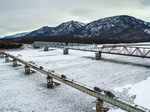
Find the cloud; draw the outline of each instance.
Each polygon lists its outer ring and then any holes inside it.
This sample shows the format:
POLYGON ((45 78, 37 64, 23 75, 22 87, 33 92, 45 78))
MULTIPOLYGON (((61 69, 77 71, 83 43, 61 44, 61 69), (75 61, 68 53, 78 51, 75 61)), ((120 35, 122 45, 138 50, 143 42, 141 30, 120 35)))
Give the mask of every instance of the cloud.
POLYGON ((142 0, 142 4, 145 6, 150 6, 150 0, 142 0))
POLYGON ((29 31, 40 27, 45 25, 54 26, 55 26, 63 22, 70 20, 77 20, 83 22, 87 22, 91 21, 105 17, 117 15, 122 15, 124 14, 133 16, 150 21, 149 17, 150 13, 148 10, 150 9, 150 1, 148 0, 1 0, 0 3, 0 34, 3 35, 9 33, 11 33, 23 31, 29 31))

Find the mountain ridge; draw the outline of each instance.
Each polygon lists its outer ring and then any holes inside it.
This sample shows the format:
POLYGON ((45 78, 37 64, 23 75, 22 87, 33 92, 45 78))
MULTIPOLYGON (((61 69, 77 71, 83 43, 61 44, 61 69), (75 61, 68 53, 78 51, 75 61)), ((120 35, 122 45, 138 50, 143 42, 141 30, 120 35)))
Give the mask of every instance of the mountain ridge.
POLYGON ((15 38, 9 40, 21 42, 25 42, 32 41, 30 42, 39 41, 49 41, 66 42, 95 43, 122 43, 141 42, 150 41, 150 23, 136 18, 131 16, 125 15, 118 15, 120 16, 115 16, 103 18, 86 24, 76 21, 71 21, 65 22, 55 27, 53 27, 45 26, 31 32, 27 33, 28 34, 21 37, 23 38, 15 38))

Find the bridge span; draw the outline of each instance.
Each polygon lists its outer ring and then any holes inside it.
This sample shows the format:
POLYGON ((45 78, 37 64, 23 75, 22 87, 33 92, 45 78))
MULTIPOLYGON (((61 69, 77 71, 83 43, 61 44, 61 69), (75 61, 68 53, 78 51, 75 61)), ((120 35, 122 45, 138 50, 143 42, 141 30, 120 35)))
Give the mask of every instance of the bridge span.
POLYGON ((55 47, 59 48, 64 49, 64 54, 68 54, 69 53, 69 49, 74 50, 86 51, 91 52, 95 52, 95 55, 96 59, 100 59, 102 53, 109 54, 119 55, 126 56, 138 57, 145 58, 150 58, 150 44, 107 44, 93 45, 89 45, 73 46, 67 46, 63 44, 59 43, 61 44, 57 43, 59 44, 53 44, 45 46, 48 47, 55 47))

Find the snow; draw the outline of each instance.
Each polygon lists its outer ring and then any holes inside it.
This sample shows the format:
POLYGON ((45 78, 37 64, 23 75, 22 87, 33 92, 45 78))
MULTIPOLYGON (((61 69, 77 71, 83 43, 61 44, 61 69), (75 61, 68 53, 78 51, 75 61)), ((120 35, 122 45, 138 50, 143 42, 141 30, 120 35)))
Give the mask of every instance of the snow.
MULTIPOLYGON (((131 89, 132 91, 128 93, 132 95, 137 92, 137 96, 135 102, 140 105, 150 107, 146 105, 150 104, 150 99, 145 97, 149 92, 143 94, 144 91, 150 88, 141 86, 143 81, 149 80, 150 72, 148 65, 150 65, 150 61, 147 59, 129 57, 113 55, 102 54, 103 59, 98 61, 94 59, 94 53, 81 51, 69 50, 69 55, 63 55, 63 51, 60 49, 49 48, 51 49, 47 52, 44 52, 43 49, 33 49, 29 47, 22 50, 11 50, 6 52, 17 56, 27 61, 33 61, 37 64, 44 66, 47 69, 54 70, 58 73, 63 74, 72 79, 91 87, 97 86, 101 88, 113 90, 117 91, 116 88, 122 88, 128 85, 132 85, 135 90, 131 89), (144 105, 140 103, 140 100, 145 103, 144 105), (141 97, 141 94, 146 95, 141 97), (140 90, 142 90, 141 93, 139 92, 140 90)), ((95 106, 95 98, 89 96, 74 89, 63 84, 53 89, 46 89, 45 85, 46 83, 46 78, 39 73, 34 74, 29 76, 25 76, 23 72, 23 66, 15 68, 11 67, 10 63, 6 64, 3 59, 0 59, 0 90, 1 88, 0 95, 0 111, 5 112, 27 112, 31 111, 38 112, 61 112, 59 111, 66 112, 95 112, 94 108, 95 106)), ((108 112, 124 112, 119 109, 112 109, 108 112)))
POLYGON ((148 79, 141 82, 137 84, 136 84, 131 88, 130 93, 138 95, 137 96, 137 97, 135 101, 136 103, 145 107, 150 108, 150 99, 149 95, 150 91, 149 93, 150 87, 150 86, 147 85, 150 85, 150 78, 148 78, 148 79))
POLYGON ((70 54, 68 55, 64 55, 62 54, 62 50, 58 49, 54 49, 48 52, 45 52, 41 49, 37 51, 38 50, 26 49, 28 50, 17 51, 19 52, 13 51, 9 52, 15 55, 22 54, 25 56, 21 57, 27 61, 33 61, 37 63, 38 64, 42 65, 48 69, 56 70, 57 72, 66 74, 67 76, 84 83, 93 86, 100 85, 98 86, 103 86, 109 88, 111 88, 119 85, 122 86, 126 84, 132 84, 146 79, 150 76, 149 74, 150 70, 144 66, 149 64, 149 60, 148 59, 136 58, 135 57, 133 62, 133 58, 129 57, 118 56, 112 55, 107 55, 103 54, 103 59, 99 61, 94 60, 94 53, 81 51, 76 51, 70 50, 70 54), (143 74, 145 75, 140 75, 143 74))
POLYGON ((0 112, 61 112, 85 112, 87 109, 89 112, 93 112, 91 107, 95 104, 91 102, 95 100, 94 99, 82 93, 62 84, 61 85, 61 86, 56 88, 52 90, 50 89, 46 89, 45 85, 46 83, 45 77, 41 77, 39 73, 34 74, 29 76, 25 76, 23 73, 23 67, 13 68, 12 68, 10 64, 5 64, 2 59, 1 61, 0 59, 1 66, 0 64, 0 73, 1 71, 0 80, 0 112), (68 90, 70 91, 65 91, 68 90))
POLYGON ((144 32, 150 34, 150 29, 145 29, 144 32))
POLYGON ((150 78, 147 79, 142 81, 136 84, 132 85, 127 85, 123 87, 117 88, 116 89, 116 90, 121 92, 122 91, 126 89, 128 89, 128 93, 132 95, 134 95, 132 94, 136 95, 135 102, 136 104, 146 108, 150 108, 150 97, 149 96, 150 92, 149 89, 150 91, 150 86, 147 85, 150 85, 150 78))
POLYGON ((63 34, 73 32, 76 30, 81 29, 84 25, 85 27, 85 24, 77 21, 70 21, 63 23, 56 27, 56 33, 60 34, 58 33, 65 33, 63 34))

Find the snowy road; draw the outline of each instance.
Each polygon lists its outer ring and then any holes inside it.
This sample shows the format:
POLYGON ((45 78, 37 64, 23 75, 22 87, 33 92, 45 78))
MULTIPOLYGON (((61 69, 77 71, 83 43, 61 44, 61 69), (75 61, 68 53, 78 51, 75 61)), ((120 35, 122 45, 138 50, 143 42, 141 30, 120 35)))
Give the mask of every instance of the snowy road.
MULTIPOLYGON (((121 56, 107 55, 103 55, 103 59, 99 61, 93 60, 94 55, 93 53, 87 52, 75 51, 71 50, 69 55, 62 55, 62 50, 57 49, 48 52, 44 52, 40 49, 41 50, 35 50, 27 48, 25 50, 11 51, 8 52, 16 56, 20 54, 20 58, 21 58, 27 61, 33 61, 51 70, 55 70, 59 73, 64 73, 68 77, 83 83, 89 86, 100 86, 98 87, 113 89, 117 87, 121 87, 126 85, 138 83, 146 79, 150 76, 150 71, 148 66, 150 66, 150 61, 147 59, 127 57, 121 56)), ((0 79, 0 112, 61 112, 96 112, 92 108, 96 105, 92 102, 96 100, 95 99, 67 86, 62 84, 58 87, 53 90, 49 90, 44 87, 46 82, 45 77, 43 77, 38 73, 34 74, 30 76, 25 76, 23 73, 23 67, 12 68, 10 64, 6 64, 3 59, 0 59, 0 74, 1 72, 0 79)))

